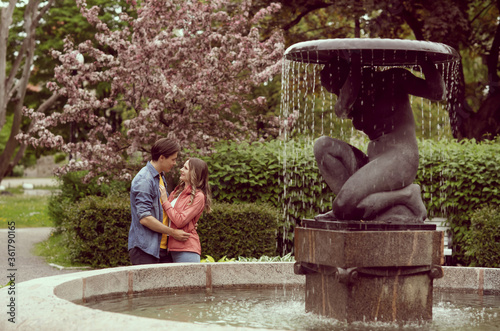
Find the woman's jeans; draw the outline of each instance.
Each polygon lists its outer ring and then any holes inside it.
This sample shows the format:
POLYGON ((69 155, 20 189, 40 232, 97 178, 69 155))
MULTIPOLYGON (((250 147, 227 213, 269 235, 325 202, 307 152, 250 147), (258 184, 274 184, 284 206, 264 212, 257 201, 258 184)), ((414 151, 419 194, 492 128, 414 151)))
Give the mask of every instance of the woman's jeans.
POLYGON ((199 263, 200 261, 200 255, 196 253, 192 252, 174 251, 170 251, 170 253, 172 257, 174 263, 199 263))

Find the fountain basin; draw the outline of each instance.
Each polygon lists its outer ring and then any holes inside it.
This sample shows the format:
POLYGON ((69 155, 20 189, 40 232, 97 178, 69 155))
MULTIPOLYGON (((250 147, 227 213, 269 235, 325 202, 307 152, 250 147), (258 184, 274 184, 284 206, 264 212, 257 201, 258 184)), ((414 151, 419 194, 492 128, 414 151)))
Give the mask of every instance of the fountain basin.
POLYGON ((436 63, 444 63, 456 61, 460 59, 459 53, 451 47, 441 43, 415 40, 372 38, 343 38, 341 39, 331 39, 315 40, 296 43, 288 48, 284 54, 285 59, 300 62, 326 64, 334 56, 342 56, 349 59, 349 53, 358 52, 361 54, 361 61, 363 65, 380 66, 391 66, 416 65, 425 59, 429 59, 436 63))
MULTIPOLYGON (((245 286, 301 286, 305 284, 305 277, 293 273, 293 262, 260 263, 234 263, 178 264, 150 265, 113 268, 75 273, 36 279, 16 284, 16 324, 9 323, 6 316, 0 320, 0 329, 5 330, 15 329, 20 330, 62 330, 75 329, 82 330, 109 329, 131 330, 166 327, 170 330, 220 330, 221 326, 193 324, 180 322, 158 320, 96 310, 75 303, 94 299, 98 297, 123 296, 144 292, 167 291, 171 289, 203 289, 245 286)), ((444 277, 434 281, 435 290, 485 294, 500 294, 500 269, 486 268, 444 267, 444 277)), ((0 294, 3 302, 7 303, 9 299, 8 288, 2 288, 0 294)), ((254 328, 244 328, 224 327, 230 330, 258 330, 254 328)))

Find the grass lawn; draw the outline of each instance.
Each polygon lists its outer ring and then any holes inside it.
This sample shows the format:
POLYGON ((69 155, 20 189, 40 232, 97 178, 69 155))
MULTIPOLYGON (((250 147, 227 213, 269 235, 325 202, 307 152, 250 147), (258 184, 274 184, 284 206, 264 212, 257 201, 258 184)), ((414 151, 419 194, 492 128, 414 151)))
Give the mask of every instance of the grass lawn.
MULTIPOLYGON (((16 228, 39 227, 53 227, 54 225, 48 214, 48 204, 50 196, 41 196, 23 195, 23 188, 13 188, 8 191, 14 195, 0 195, 0 228, 8 228, 8 223, 14 221, 16 228)), ((32 253, 38 256, 44 257, 47 263, 54 263, 66 267, 79 267, 84 265, 71 263, 68 251, 62 243, 62 235, 52 233, 49 238, 39 243, 35 244, 32 253)), ((42 188, 43 189, 57 189, 52 187, 42 188)))
POLYGON ((52 233, 50 237, 46 240, 36 244, 35 245, 32 252, 38 256, 44 257, 47 263, 53 263, 65 267, 86 267, 86 265, 74 263, 71 262, 69 255, 69 251, 65 247, 63 243, 63 238, 62 234, 55 233, 57 234, 52 233))
POLYGON ((0 195, 0 228, 8 228, 8 223, 14 221, 16 228, 35 227, 52 227, 53 223, 48 214, 48 207, 49 196, 36 196, 26 195, 12 190, 13 195, 0 195))

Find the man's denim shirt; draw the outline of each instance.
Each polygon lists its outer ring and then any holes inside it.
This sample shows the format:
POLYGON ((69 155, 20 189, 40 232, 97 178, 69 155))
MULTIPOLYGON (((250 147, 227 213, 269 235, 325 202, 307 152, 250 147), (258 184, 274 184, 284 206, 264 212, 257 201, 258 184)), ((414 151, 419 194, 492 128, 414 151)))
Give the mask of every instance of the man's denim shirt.
MULTIPOLYGON (((160 202, 159 179, 160 174, 149 161, 146 166, 141 169, 132 181, 130 194, 131 212, 132 219, 128 239, 128 251, 134 247, 138 247, 146 253, 159 258, 159 254, 161 237, 161 233, 155 232, 139 223, 141 219, 147 216, 153 216, 162 223, 163 217, 163 210, 160 202)), ((164 182, 166 187, 166 180, 162 177, 164 182)))

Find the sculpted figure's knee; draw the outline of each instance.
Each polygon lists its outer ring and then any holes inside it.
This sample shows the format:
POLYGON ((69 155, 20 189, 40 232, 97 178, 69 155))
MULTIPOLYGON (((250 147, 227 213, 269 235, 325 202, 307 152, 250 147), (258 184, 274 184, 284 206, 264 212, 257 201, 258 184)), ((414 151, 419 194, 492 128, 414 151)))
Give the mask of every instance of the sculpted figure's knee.
POLYGON ((359 161, 354 151, 355 148, 346 143, 346 142, 328 137, 321 137, 316 142, 314 146, 314 153, 317 164, 321 174, 327 184, 334 194, 338 194, 346 181, 356 172, 363 161, 359 161))
POLYGON ((364 220, 406 221, 411 222, 420 222, 426 219, 427 213, 425 206, 421 198, 420 186, 416 184, 412 184, 402 189, 393 191, 376 193, 365 198, 358 206, 360 209, 364 210, 363 217, 364 220))

